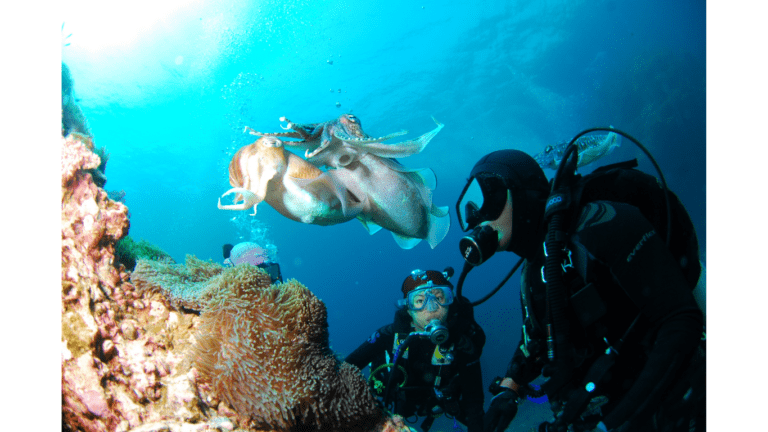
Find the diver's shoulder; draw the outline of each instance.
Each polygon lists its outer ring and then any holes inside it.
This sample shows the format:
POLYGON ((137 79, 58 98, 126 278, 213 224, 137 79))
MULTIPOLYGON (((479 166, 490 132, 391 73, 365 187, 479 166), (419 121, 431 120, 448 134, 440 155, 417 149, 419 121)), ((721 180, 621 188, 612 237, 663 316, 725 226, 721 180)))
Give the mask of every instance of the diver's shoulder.
POLYGON ((575 222, 575 231, 579 232, 602 225, 605 228, 619 228, 627 222, 637 222, 640 220, 645 220, 640 210, 636 207, 626 203, 613 201, 601 200, 586 203, 577 211, 578 216, 575 222))

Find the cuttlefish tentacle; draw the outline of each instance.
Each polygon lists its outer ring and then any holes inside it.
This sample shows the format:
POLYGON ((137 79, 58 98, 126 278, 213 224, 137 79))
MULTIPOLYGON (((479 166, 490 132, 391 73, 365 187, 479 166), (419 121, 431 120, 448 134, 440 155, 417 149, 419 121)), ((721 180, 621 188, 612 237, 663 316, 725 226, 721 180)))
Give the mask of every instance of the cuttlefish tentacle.
POLYGON ((332 141, 331 131, 331 127, 326 125, 322 127, 320 137, 321 135, 321 140, 320 144, 317 148, 310 152, 309 148, 305 152, 305 158, 307 159, 311 158, 315 156, 330 145, 332 141))
POLYGON ((291 138, 304 139, 305 135, 303 135, 297 131, 289 132, 285 132, 265 133, 253 130, 253 129, 245 125, 245 131, 252 135, 258 136, 281 137, 287 137, 291 138))
MULTIPOLYGON (((351 140, 344 143, 358 147, 366 151, 381 157, 394 158, 401 158, 420 153, 427 145, 440 131, 445 125, 432 118, 438 126, 431 131, 418 137, 418 138, 400 143, 390 144, 381 143, 377 141, 370 141, 370 142, 351 140)), ((396 136, 401 133, 395 133, 384 138, 389 139, 392 135, 396 136)))
POLYGON ((254 216, 256 213, 256 206, 261 200, 250 190, 243 188, 232 188, 224 193, 218 200, 218 208, 225 210, 246 210, 252 207, 254 208, 254 216), (244 202, 227 205, 222 205, 221 198, 233 193, 238 194, 242 196, 244 202))
POLYGON ((391 139, 395 137, 404 135, 408 133, 407 129, 402 131, 396 132, 380 137, 375 137, 361 138, 349 136, 345 134, 337 132, 335 135, 337 138, 347 143, 356 145, 374 143, 379 143, 391 139))
POLYGON ((302 142, 314 140, 318 138, 323 131, 324 127, 327 122, 308 124, 298 124, 291 121, 284 117, 280 117, 280 121, 287 123, 286 127, 280 126, 285 130, 291 130, 300 135, 302 142))
POLYGON ((304 127, 300 125, 296 125, 285 117, 280 117, 280 122, 286 122, 287 124, 284 128, 281 124, 281 129, 287 130, 291 130, 298 134, 301 139, 305 141, 313 139, 315 133, 314 129, 309 129, 309 131, 304 127))

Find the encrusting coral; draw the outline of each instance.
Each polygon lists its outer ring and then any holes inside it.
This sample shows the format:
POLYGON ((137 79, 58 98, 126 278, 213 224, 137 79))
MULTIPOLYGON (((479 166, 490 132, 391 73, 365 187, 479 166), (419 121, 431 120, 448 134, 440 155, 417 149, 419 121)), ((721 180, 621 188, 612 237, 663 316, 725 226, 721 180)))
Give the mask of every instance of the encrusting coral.
POLYGON ((390 432, 408 430, 399 417, 387 418, 376 407, 359 370, 336 360, 329 348, 325 305, 306 288, 294 280, 272 287, 265 272, 246 265, 229 269, 188 256, 185 266, 165 261, 139 260, 133 275, 115 260, 115 243, 128 233, 127 206, 109 199, 106 192, 95 183, 91 171, 101 163, 89 136, 72 133, 62 140, 62 431, 172 432, 240 430, 376 430, 390 432), (182 308, 186 304, 203 313, 182 308))

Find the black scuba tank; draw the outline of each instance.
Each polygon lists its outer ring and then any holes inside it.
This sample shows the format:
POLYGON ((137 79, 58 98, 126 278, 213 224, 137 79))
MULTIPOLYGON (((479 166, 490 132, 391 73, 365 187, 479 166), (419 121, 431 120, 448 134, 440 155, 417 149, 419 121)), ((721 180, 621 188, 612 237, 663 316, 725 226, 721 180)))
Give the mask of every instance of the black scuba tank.
MULTIPOLYGON (((631 160, 601 167, 580 179, 574 191, 574 201, 578 203, 579 208, 590 202, 601 200, 626 203, 638 208, 643 215, 654 227, 661 238, 666 238, 668 229, 664 190, 657 178, 634 168, 638 165, 636 160, 631 160)), ((668 247, 684 274, 691 290, 695 288, 701 273, 701 265, 699 259, 699 246, 693 223, 687 211, 677 195, 669 189, 669 200, 671 219, 671 231, 668 247)))

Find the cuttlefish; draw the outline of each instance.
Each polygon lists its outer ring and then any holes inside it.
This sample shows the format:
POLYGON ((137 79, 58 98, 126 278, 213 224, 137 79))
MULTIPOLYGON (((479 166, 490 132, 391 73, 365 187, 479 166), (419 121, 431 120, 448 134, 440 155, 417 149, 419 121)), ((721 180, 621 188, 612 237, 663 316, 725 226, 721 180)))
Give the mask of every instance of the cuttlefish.
POLYGON ((364 153, 343 168, 327 170, 335 180, 345 188, 350 196, 360 197, 360 201, 356 208, 360 210, 358 217, 370 234, 374 234, 382 228, 389 230, 400 247, 404 249, 410 249, 417 245, 422 239, 426 239, 431 248, 439 244, 446 235, 450 227, 450 218, 448 214, 448 207, 436 207, 432 201, 432 191, 436 185, 436 179, 431 169, 407 169, 395 160, 376 156, 371 153, 364 153))
MULTIPOLYGON (((577 167, 581 167, 593 162, 609 154, 616 148, 620 146, 621 139, 617 133, 610 132, 605 135, 586 135, 581 137, 576 141, 578 158, 577 161, 577 167)), ((533 157, 542 168, 557 169, 565 153, 568 144, 567 140, 553 145, 547 145, 543 151, 533 157)))
POLYGON ((436 207, 432 202, 432 190, 435 186, 435 177, 430 169, 415 170, 405 168, 391 157, 401 157, 420 152, 444 125, 439 123, 436 129, 413 140, 398 144, 381 144, 381 141, 406 133, 401 132, 378 138, 371 138, 363 132, 356 117, 346 114, 335 121, 295 127, 294 132, 266 134, 247 129, 251 134, 261 136, 256 142, 239 150, 230 163, 230 184, 234 187, 223 195, 236 194, 236 204, 218 206, 222 209, 243 210, 253 207, 255 215, 257 204, 265 200, 280 213, 293 220, 320 225, 330 225, 356 218, 373 234, 383 227, 391 232, 401 248, 410 249, 425 238, 433 249, 447 234, 450 224, 447 207, 436 207), (287 145, 298 146, 304 144, 306 161, 285 149, 287 145), (301 138, 302 142, 290 142, 279 139, 284 137, 301 138), (324 172, 320 166, 330 167, 324 172))
POLYGON ((319 167, 330 167, 337 168, 344 167, 357 160, 364 154, 372 154, 376 156, 387 158, 401 158, 420 153, 445 125, 440 123, 433 119, 437 125, 435 129, 412 140, 396 143, 384 143, 382 142, 407 133, 405 130, 380 137, 372 137, 363 131, 360 119, 352 114, 344 114, 337 118, 326 122, 307 124, 300 124, 292 122, 285 117, 280 118, 280 122, 286 122, 287 126, 280 127, 291 132, 263 133, 256 133, 261 136, 275 136, 299 139, 296 141, 285 141, 286 145, 305 149, 304 157, 311 163, 319 167))
POLYGON ((229 178, 232 188, 225 192, 222 197, 235 193, 235 204, 223 205, 219 197, 218 209, 231 210, 246 210, 253 207, 253 215, 256 215, 258 203, 265 201, 282 215, 295 221, 319 225, 332 225, 348 221, 357 216, 359 205, 345 209, 346 200, 354 202, 354 197, 339 196, 344 193, 337 187, 335 182, 328 174, 294 154, 286 150, 281 140, 275 137, 261 137, 253 143, 238 150, 229 164, 229 178))

